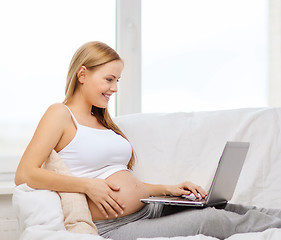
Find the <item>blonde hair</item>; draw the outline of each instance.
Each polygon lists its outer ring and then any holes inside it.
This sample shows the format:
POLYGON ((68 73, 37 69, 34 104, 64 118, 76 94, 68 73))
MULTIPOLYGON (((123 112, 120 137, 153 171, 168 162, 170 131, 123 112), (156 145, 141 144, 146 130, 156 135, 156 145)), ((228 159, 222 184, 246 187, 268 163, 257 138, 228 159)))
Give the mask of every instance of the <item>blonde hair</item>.
MULTIPOLYGON (((105 64, 112 61, 117 60, 123 61, 115 50, 110 47, 104 43, 96 41, 92 41, 84 44, 76 51, 70 63, 68 72, 66 85, 65 92, 65 98, 63 102, 66 103, 71 100, 78 86, 78 79, 77 74, 80 68, 83 66, 90 70, 94 70, 98 66, 105 64)), ((100 108, 92 105, 92 112, 97 119, 100 124, 109 129, 111 129, 116 133, 128 140, 121 130, 119 128, 113 121, 111 118, 107 108, 100 108)), ((127 166, 130 170, 134 167, 135 159, 134 153, 132 150, 132 155, 130 160, 127 166)))

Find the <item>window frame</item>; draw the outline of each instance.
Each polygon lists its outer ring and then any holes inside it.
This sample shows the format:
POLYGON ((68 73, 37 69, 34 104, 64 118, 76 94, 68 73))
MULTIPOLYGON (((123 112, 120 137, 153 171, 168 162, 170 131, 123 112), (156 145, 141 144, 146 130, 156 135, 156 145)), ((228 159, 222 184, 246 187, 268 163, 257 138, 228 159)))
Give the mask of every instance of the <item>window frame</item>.
POLYGON ((116 41, 117 45, 116 49, 124 61, 125 65, 121 78, 117 95, 116 117, 117 116, 142 112, 141 111, 141 0, 117 0, 117 4, 116 8, 117 14, 116 13, 117 21, 117 30, 116 28, 117 37, 116 41))

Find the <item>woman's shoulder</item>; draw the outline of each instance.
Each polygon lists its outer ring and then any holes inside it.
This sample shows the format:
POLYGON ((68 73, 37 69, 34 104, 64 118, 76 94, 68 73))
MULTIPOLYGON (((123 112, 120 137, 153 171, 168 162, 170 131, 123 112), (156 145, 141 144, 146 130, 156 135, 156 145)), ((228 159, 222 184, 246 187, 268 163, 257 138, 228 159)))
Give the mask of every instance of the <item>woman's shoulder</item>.
POLYGON ((71 116, 68 110, 64 104, 62 103, 53 103, 55 104, 50 105, 47 109, 44 115, 44 117, 54 120, 58 122, 59 121, 71 120, 71 116))
MULTIPOLYGON (((39 122, 35 131, 32 142, 39 142, 44 140, 41 139, 45 139, 44 141, 48 141, 50 144, 49 148, 53 148, 58 142, 65 130, 66 125, 71 121, 71 116, 68 111, 66 107, 63 104, 59 103, 55 103, 48 107, 46 111, 39 122)), ((43 143, 46 144, 46 142, 43 143)))
POLYGON ((66 105, 62 103, 55 103, 51 105, 50 105, 47 110, 47 111, 51 111, 55 113, 65 113, 65 112, 67 113, 68 111, 66 105))

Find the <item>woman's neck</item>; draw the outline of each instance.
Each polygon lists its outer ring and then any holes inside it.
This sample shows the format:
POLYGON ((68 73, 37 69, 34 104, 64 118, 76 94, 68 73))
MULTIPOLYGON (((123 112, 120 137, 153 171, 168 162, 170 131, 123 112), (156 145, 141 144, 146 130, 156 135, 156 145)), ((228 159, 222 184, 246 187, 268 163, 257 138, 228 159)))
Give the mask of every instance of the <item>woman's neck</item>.
POLYGON ((71 99, 65 104, 68 106, 74 111, 80 115, 84 116, 88 116, 91 115, 92 105, 86 102, 82 95, 78 93, 75 93, 71 99))

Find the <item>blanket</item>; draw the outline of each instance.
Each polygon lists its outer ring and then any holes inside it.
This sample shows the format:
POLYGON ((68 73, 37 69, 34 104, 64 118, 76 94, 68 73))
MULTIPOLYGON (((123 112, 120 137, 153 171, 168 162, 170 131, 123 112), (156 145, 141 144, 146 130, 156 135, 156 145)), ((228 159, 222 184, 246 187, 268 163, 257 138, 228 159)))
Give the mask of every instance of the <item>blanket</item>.
MULTIPOLYGON (((61 203, 64 217, 64 223, 66 230, 73 232, 80 233, 98 234, 98 230, 92 220, 91 214, 90 212, 85 194, 80 193, 58 192, 61 199, 61 203)), ((45 164, 44 162, 43 168, 57 173, 63 175, 72 176, 71 172, 64 163, 58 153, 53 149, 51 153, 45 164)))
MULTIPOLYGON (((64 239, 71 240, 104 240, 104 238, 98 235, 75 233, 66 231, 64 225, 64 219, 59 195, 55 192, 46 190, 35 190, 29 187, 25 183, 16 187, 13 200, 14 207, 18 216, 21 234, 20 240, 60 240, 64 239)), ((281 229, 269 229, 260 233, 252 233, 236 234, 226 239, 228 240, 247 240, 251 239, 258 240, 281 240, 281 229)), ((177 240, 218 240, 215 238, 209 237, 202 235, 193 236, 185 237, 181 236, 172 238, 153 238, 155 240, 166 240, 170 239, 177 240)), ((139 238, 138 240, 152 240, 152 238, 139 238)))

